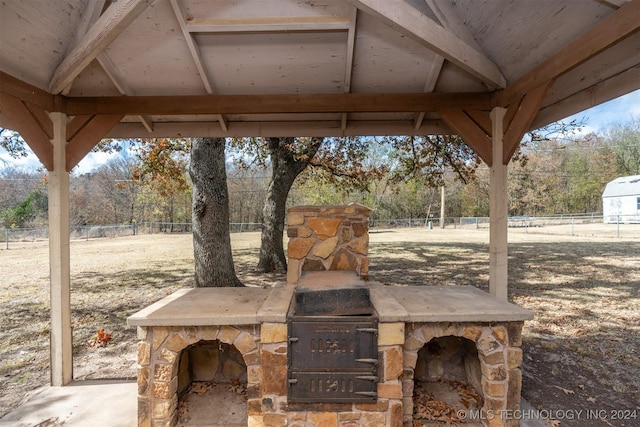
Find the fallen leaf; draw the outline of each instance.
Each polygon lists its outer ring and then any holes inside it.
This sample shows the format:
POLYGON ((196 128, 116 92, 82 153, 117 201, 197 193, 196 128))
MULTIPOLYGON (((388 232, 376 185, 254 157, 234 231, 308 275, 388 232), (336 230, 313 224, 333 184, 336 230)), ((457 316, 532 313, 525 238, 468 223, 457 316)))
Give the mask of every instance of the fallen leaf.
POLYGON ((586 400, 586 401, 591 403, 595 403, 597 399, 593 397, 588 397, 586 400))
POLYGON ((575 394, 575 392, 571 390, 563 388, 564 387, 556 386, 552 386, 560 390, 565 394, 569 395, 570 393, 571 395, 575 394))

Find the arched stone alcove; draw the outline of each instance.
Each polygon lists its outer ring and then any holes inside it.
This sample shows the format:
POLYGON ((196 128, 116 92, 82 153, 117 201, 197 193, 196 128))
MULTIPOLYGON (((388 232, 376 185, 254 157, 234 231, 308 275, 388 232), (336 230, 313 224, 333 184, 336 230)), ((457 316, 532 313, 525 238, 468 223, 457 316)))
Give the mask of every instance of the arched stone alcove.
POLYGON ((256 390, 260 390, 262 378, 258 346, 259 336, 256 326, 249 325, 235 326, 225 326, 171 327, 158 326, 149 328, 141 334, 146 335, 144 340, 139 343, 138 352, 139 372, 138 377, 139 425, 176 425, 178 417, 179 392, 185 392, 194 375, 192 367, 184 367, 191 365, 191 358, 202 358, 208 355, 216 355, 209 365, 215 365, 215 369, 199 360, 196 374, 199 379, 211 373, 213 380, 227 377, 231 379, 233 370, 239 380, 246 380, 247 396, 257 395, 256 390), (220 356, 226 350, 229 356, 220 356), (246 368, 239 367, 242 363, 246 368))

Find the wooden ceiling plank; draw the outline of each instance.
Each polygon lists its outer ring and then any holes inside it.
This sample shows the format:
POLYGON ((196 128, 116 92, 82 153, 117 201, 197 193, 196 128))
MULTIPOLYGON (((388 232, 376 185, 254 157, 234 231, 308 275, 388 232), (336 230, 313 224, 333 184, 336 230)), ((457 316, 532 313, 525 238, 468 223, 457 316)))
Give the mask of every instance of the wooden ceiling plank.
POLYGON ((640 63, 638 65, 580 91, 568 97, 558 101, 541 109, 529 128, 528 131, 540 128, 548 124, 565 118, 573 114, 577 111, 583 111, 590 108, 640 89, 640 63))
MULTIPOLYGON (((123 78, 119 74, 116 67, 106 53, 107 52, 102 52, 96 59, 119 92, 123 95, 130 96, 134 96, 133 90, 129 87, 123 78)), ((148 132, 152 132, 153 128, 153 122, 151 116, 141 115, 136 116, 140 122, 148 132)))
POLYGON ((11 128, 19 133, 36 155, 48 171, 53 170, 53 147, 50 140, 45 131, 41 128, 40 124, 25 105, 22 100, 6 93, 0 93, 0 104, 3 115, 11 122, 11 128))
POLYGON ((424 0, 444 28, 450 31, 470 46, 474 48, 479 52, 483 52, 482 47, 477 42, 469 29, 460 18, 456 12, 451 2, 439 0, 424 0))
MULTIPOLYGON (((52 111, 54 108, 54 96, 47 92, 1 71, 0 72, 0 92, 2 92, 15 97, 24 101, 42 108, 47 111, 52 111)), ((2 110, 2 106, 0 103, 0 110, 2 110)))
POLYGON ((105 12, 89 30, 77 46, 67 55, 54 72, 49 88, 51 93, 58 94, 77 77, 80 72, 87 66, 132 22, 151 4, 153 0, 120 0, 111 4, 105 12))
POLYGON ((195 18, 188 21, 185 27, 188 32, 193 33, 244 33, 267 32, 294 32, 309 31, 313 32, 334 31, 348 31, 351 24, 349 17, 339 16, 318 16, 314 17, 302 16, 296 17, 251 17, 235 19, 225 19, 195 18))
POLYGON ((588 30, 571 43, 531 70, 515 82, 499 93, 496 98, 498 105, 505 106, 532 89, 554 79, 596 55, 605 49, 632 34, 640 29, 640 0, 632 0, 605 19, 588 30))
POLYGON ((535 118, 546 95, 553 82, 551 81, 544 85, 540 86, 527 93, 520 104, 518 110, 508 126, 504 135, 503 144, 503 164, 508 164, 511 158, 517 149, 525 133, 535 118))
MULTIPOLYGON (((215 91, 205 64, 202 60, 200 51, 195 39, 188 29, 187 20, 181 5, 178 0, 169 0, 182 32, 195 65, 207 93, 211 95, 215 95, 215 91)), ((228 130, 228 124, 226 119, 223 115, 219 115, 218 122, 223 130, 228 130)))
POLYGON ((100 115, 92 117, 91 120, 76 133, 73 138, 68 138, 68 143, 66 149, 66 169, 68 173, 96 146, 115 125, 117 125, 124 116, 120 114, 112 115, 100 115))
POLYGON ((456 36, 450 31, 435 23, 425 16, 416 12, 414 8, 404 2, 390 2, 386 0, 346 0, 361 10, 369 14, 406 35, 410 36, 425 46, 444 57, 462 69, 479 79, 491 88, 505 88, 506 80, 494 62, 493 62, 483 54, 456 36))
POLYGON ((492 142, 490 137, 468 116, 462 110, 443 110, 436 112, 449 127, 469 145, 488 166, 492 166, 492 142))
POLYGON ((259 114, 331 112, 335 113, 354 112, 431 112, 444 109, 477 110, 490 110, 494 104, 492 95, 488 93, 415 93, 395 94, 350 93, 346 94, 282 94, 260 95, 216 95, 170 96, 84 97, 65 97, 65 110, 68 115, 89 114, 161 115, 218 114, 259 114))

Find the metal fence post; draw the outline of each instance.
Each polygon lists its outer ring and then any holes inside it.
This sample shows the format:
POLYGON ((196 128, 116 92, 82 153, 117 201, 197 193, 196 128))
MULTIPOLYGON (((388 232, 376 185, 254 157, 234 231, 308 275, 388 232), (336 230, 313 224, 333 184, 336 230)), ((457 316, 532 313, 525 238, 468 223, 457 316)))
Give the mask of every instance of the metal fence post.
POLYGON ((574 236, 574 219, 572 216, 571 221, 571 236, 574 236))
POLYGON ((7 251, 9 248, 9 235, 8 228, 5 228, 5 233, 6 247, 7 251))

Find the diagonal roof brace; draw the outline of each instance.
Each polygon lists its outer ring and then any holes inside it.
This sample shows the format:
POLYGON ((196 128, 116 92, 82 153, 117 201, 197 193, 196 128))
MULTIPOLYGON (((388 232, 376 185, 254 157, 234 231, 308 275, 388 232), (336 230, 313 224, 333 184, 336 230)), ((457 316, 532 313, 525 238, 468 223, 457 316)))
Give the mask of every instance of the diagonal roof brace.
POLYGON ((131 23, 151 4, 154 0, 121 0, 112 4, 90 29, 83 38, 62 61, 55 71, 51 80, 49 88, 51 93, 58 94, 68 85, 131 23))

